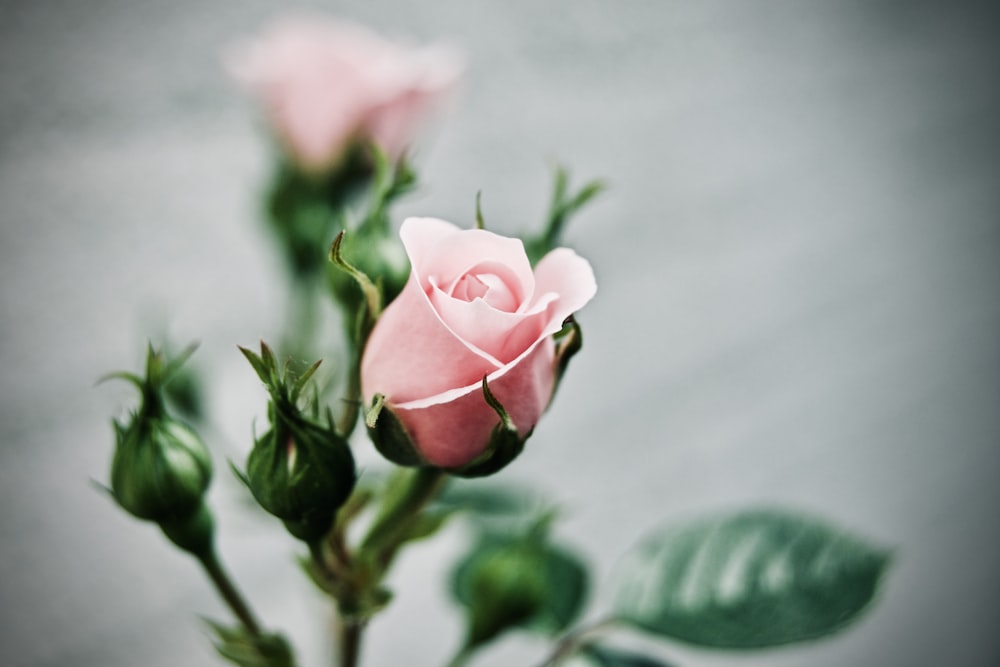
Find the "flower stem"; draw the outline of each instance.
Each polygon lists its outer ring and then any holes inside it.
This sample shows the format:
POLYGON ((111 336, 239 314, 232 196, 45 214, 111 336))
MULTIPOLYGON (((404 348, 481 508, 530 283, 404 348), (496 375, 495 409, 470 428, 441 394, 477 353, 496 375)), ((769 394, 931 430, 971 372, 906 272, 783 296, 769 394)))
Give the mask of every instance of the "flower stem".
POLYGON ((383 566, 387 566, 399 545, 405 538, 406 531, 423 508, 441 489, 446 479, 446 474, 438 468, 417 468, 408 481, 408 486, 400 493, 392 498, 376 519, 362 543, 362 550, 369 553, 377 554, 383 566))
POLYGON ((581 627, 567 635, 557 643, 553 651, 538 667, 557 667, 567 659, 592 642, 596 637, 612 628, 618 623, 618 619, 614 617, 607 617, 585 626, 581 627))
POLYGON ((339 667, 357 667, 360 653, 361 637, 364 626, 363 622, 345 618, 342 615, 339 619, 338 631, 339 635, 339 667))
POLYGON ((223 599, 250 635, 254 637, 260 637, 262 633, 260 626, 245 600, 218 559, 214 549, 210 549, 196 555, 202 565, 223 599))

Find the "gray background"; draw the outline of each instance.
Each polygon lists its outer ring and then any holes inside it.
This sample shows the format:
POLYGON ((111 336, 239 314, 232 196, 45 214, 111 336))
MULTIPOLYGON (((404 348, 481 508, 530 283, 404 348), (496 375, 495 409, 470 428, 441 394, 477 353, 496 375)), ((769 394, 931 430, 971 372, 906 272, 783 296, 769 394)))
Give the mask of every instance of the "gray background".
MULTIPOLYGON (((543 217, 552 163, 569 164, 578 180, 606 176, 613 188, 574 222, 570 241, 597 269, 600 293, 581 315, 588 344, 525 454, 503 476, 542 486, 566 508, 558 536, 587 554, 596 571, 593 614, 608 600, 608 571, 638 535, 662 522, 755 503, 814 511, 898 551, 896 563, 869 618, 842 636, 805 647, 743 655, 635 641, 684 666, 1000 665, 1000 547, 997 540, 1000 400, 1000 187, 997 15, 987 4, 879 2, 379 2, 326 2, 325 8, 415 40, 445 39, 466 50, 468 70, 455 111, 418 154, 425 187, 396 211, 471 223, 474 193, 481 189, 489 226, 508 233, 529 228, 543 217)), ((102 372, 138 366, 144 339, 167 330, 175 341, 202 340, 197 363, 213 377, 211 440, 221 472, 211 498, 224 514, 219 545, 267 623, 289 632, 299 643, 303 666, 327 664, 325 603, 297 576, 294 545, 273 522, 252 512, 223 467, 226 456, 242 459, 250 443, 251 419, 263 417, 264 395, 234 347, 278 334, 285 284, 260 223, 258 197, 272 158, 254 106, 227 79, 218 62, 222 48, 280 12, 278 3, 76 1, 0 2, 0 585, 0 663, 20 667, 216 664, 194 615, 228 618, 192 564, 166 546, 153 528, 134 523, 89 486, 89 478, 104 480, 112 442, 109 420, 134 402, 127 386, 92 386, 102 372)), ((397 604, 370 629, 366 665, 440 665, 459 639, 460 617, 443 592, 442 579, 466 533, 458 526, 437 542, 413 549, 396 573, 397 604)), ((510 638, 477 665, 536 663, 546 647, 538 639, 510 638)))

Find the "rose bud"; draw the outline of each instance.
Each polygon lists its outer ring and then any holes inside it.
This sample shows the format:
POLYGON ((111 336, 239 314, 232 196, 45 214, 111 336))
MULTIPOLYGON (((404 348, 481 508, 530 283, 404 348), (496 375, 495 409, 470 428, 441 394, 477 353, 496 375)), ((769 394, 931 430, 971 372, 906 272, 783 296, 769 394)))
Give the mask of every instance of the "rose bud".
POLYGON ((382 454, 401 465, 431 465, 469 476, 493 473, 518 453, 548 404, 567 358, 562 353, 576 345, 556 345, 554 338, 570 315, 587 303, 597 291, 590 263, 567 248, 558 248, 545 255, 532 270, 521 241, 480 229, 463 230, 447 222, 429 218, 410 218, 403 223, 400 234, 411 264, 411 275, 401 294, 382 312, 365 346, 361 367, 362 395, 371 408, 367 420, 370 433, 382 454), (506 459, 495 465, 489 461, 494 452, 506 459))
POLYGON ((168 416, 152 417, 140 410, 126 426, 115 422, 117 446, 112 466, 111 488, 119 504, 128 512, 139 518, 158 522, 186 515, 197 509, 210 482, 212 471, 211 457, 206 447, 192 429, 168 416))
POLYGON ((461 68, 457 56, 444 47, 407 48, 386 40, 360 26, 317 17, 286 18, 269 27, 263 35, 237 49, 230 59, 230 68, 235 77, 260 98, 275 133, 293 162, 306 172, 320 175, 336 169, 360 145, 372 143, 394 161, 403 155, 423 122, 443 105, 456 84, 461 68))
POLYGON ((335 431, 329 414, 324 425, 298 407, 297 402, 302 390, 318 366, 318 361, 289 388, 289 374, 279 372, 274 356, 263 343, 260 357, 245 348, 240 348, 266 385, 271 395, 268 411, 271 428, 257 440, 248 457, 245 480, 258 503, 267 511, 282 520, 290 533, 297 538, 307 542, 318 540, 330 529, 336 512, 352 492, 355 481, 355 465, 349 446, 343 437, 335 431))
POLYGON ((467 640, 470 646, 478 646, 491 640, 504 631, 528 622, 544 605, 546 592, 544 553, 536 549, 531 544, 502 544, 478 553, 465 563, 463 576, 468 578, 468 599, 469 627, 467 640))
POLYGON ((126 423, 114 422, 116 445, 112 461, 110 492, 120 506, 135 517, 156 522, 181 547, 189 550, 201 548, 210 542, 212 530, 211 522, 201 503, 212 477, 212 461, 208 449, 192 429, 169 414, 165 406, 164 386, 194 349, 190 348, 177 359, 168 362, 161 353, 150 346, 147 351, 146 374, 144 378, 130 373, 115 373, 106 377, 124 379, 135 384, 142 394, 141 405, 126 423))

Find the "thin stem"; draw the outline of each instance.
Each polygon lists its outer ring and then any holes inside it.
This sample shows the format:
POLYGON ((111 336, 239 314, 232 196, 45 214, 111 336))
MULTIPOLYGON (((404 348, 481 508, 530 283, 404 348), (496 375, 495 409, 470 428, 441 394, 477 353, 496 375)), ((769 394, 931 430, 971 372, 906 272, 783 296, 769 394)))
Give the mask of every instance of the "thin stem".
POLYGON ((338 663, 339 667, 357 667, 360 653, 361 637, 364 626, 363 622, 356 621, 340 616, 338 628, 339 636, 339 656, 338 663))
POLYGON ((404 491, 395 497, 394 501, 382 511, 373 524, 362 544, 362 550, 378 553, 385 559, 386 563, 390 560, 401 537, 410 526, 413 518, 417 516, 428 502, 440 491, 446 479, 446 474, 438 468, 418 468, 410 478, 408 486, 404 491))
POLYGON ((214 549, 210 549, 196 556, 201 563, 223 599, 246 629, 253 636, 258 638, 262 635, 261 628, 249 606, 221 564, 217 557, 214 549))
POLYGON ((618 623, 618 619, 614 617, 607 617, 573 631, 567 635, 557 643, 553 651, 538 667, 556 667, 564 661, 592 642, 597 636, 611 629, 618 623))

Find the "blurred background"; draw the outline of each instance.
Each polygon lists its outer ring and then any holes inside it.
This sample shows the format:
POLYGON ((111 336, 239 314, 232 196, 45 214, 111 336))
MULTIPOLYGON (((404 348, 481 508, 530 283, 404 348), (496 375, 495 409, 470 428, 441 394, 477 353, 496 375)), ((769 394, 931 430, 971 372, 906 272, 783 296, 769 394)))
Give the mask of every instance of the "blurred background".
MULTIPOLYGON (((599 295, 579 316, 587 338, 554 405, 505 480, 541 487, 566 510, 556 533, 595 567, 591 615, 606 607, 614 564, 642 533, 668 521, 749 505, 783 506, 820 514, 896 551, 896 559, 871 614, 844 635, 803 647, 740 655, 632 640, 683 667, 1000 664, 1000 489, 1000 90, 1000 23, 991 3, 867 2, 458 1, 427 3, 371 0, 302 3, 413 41, 448 41, 466 52, 467 76, 453 112, 416 153, 423 188, 396 208, 396 218, 427 214, 471 225, 477 189, 490 228, 510 233, 531 229, 544 219, 553 164, 568 164, 577 183, 603 177, 612 188, 575 220, 567 238, 596 267, 599 295)), ((242 461, 251 443, 251 424, 264 419, 264 394, 236 347, 279 334, 287 284, 262 223, 260 201, 273 156, 256 106, 229 81, 219 61, 225 48, 278 15, 277 2, 0 1, 0 664, 15 667, 217 664, 197 616, 229 618, 193 563, 167 546, 155 528, 129 519, 89 483, 106 480, 113 440, 110 421, 135 403, 128 386, 93 382, 110 369, 138 368, 147 337, 202 341, 195 365, 210 378, 211 442, 219 469, 211 500, 221 510, 220 549, 267 623, 292 635, 304 666, 328 664, 326 605, 297 572, 295 545, 277 523, 254 512, 225 468, 226 457, 242 461)), ((461 617, 444 590, 445 575, 467 534, 458 526, 436 542, 412 548, 392 578, 399 599, 369 630, 364 651, 368 667, 441 664, 459 642, 461 617)), ((512 635, 476 665, 535 664, 547 648, 540 639, 512 635)))

